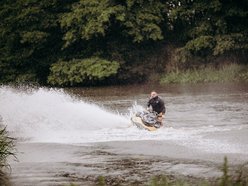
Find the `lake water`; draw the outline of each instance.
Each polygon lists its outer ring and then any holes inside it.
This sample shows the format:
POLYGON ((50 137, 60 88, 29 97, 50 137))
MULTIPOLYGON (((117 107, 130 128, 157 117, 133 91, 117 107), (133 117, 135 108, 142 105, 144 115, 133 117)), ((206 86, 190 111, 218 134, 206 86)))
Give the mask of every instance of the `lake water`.
MULTIPOLYGON (((138 161, 143 160, 149 162, 155 159, 157 160, 149 164, 149 169, 154 170, 152 174, 168 172, 177 174, 197 176, 202 177, 206 176, 211 177, 220 175, 219 166, 223 161, 223 157, 227 156, 231 165, 239 165, 248 162, 248 84, 215 84, 175 85, 164 86, 156 85, 141 85, 106 87, 62 89, 34 88, 23 87, 19 88, 0 86, 0 114, 2 122, 7 128, 11 135, 18 139, 17 147, 19 163, 10 159, 12 170, 12 180, 15 185, 61 185, 73 180, 73 175, 78 178, 82 175, 113 175, 102 167, 111 167, 110 160, 120 162, 127 156, 138 161), (136 112, 145 108, 151 90, 156 90, 165 101, 167 110, 164 122, 164 127, 154 132, 137 129, 130 121, 130 116, 136 112), (86 168, 90 161, 96 162, 94 166, 86 168), (98 165, 102 165, 101 170, 98 165), (97 166, 100 170, 96 171, 97 166), (82 167, 78 166, 79 162, 82 167)), ((119 174, 124 174, 119 170, 111 168, 119 174)), ((93 180, 81 178, 85 182, 93 180)), ((137 178, 142 179, 141 175, 137 178)))

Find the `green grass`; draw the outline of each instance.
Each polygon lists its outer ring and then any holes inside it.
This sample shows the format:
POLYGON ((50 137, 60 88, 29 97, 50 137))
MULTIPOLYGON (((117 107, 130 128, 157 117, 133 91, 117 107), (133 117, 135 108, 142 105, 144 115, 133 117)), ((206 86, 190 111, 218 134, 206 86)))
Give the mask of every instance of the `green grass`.
POLYGON ((240 82, 240 81, 244 82, 248 82, 248 65, 229 64, 231 65, 227 65, 220 67, 222 68, 217 69, 213 67, 208 67, 201 69, 194 69, 182 71, 172 72, 166 74, 161 77, 160 82, 162 84, 181 83, 179 84, 192 83, 203 83, 218 82, 222 83, 227 82, 240 82))

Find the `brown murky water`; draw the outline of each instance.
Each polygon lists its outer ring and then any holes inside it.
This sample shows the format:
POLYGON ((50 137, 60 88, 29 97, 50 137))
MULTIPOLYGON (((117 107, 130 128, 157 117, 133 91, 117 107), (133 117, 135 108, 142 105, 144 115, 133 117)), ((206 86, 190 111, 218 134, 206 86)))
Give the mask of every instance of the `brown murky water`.
POLYGON ((14 185, 63 185, 73 183, 81 185, 93 185, 97 182, 98 176, 105 176, 109 185, 118 184, 127 184, 142 185, 154 175, 164 174, 195 178, 209 178, 221 176, 220 167, 223 161, 224 156, 227 156, 231 166, 235 167, 248 161, 248 84, 233 84, 175 85, 166 86, 150 85, 138 85, 115 87, 87 88, 68 89, 64 90, 42 88, 38 89, 25 91, 8 87, 0 87, 0 106, 0 115, 7 128, 19 141, 17 145, 19 161, 9 160, 12 167, 11 179, 14 185), (140 130, 130 124, 130 114, 140 109, 144 108, 151 90, 156 90, 166 103, 167 110, 164 128, 152 133, 147 131, 140 130))

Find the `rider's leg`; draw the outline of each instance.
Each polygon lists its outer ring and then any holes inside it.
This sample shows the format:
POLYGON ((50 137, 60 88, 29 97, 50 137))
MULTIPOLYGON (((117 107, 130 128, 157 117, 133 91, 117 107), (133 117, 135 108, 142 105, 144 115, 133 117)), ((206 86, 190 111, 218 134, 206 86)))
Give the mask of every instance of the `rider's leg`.
POLYGON ((162 121, 163 117, 162 113, 159 113, 157 116, 157 122, 162 126, 163 126, 162 121))

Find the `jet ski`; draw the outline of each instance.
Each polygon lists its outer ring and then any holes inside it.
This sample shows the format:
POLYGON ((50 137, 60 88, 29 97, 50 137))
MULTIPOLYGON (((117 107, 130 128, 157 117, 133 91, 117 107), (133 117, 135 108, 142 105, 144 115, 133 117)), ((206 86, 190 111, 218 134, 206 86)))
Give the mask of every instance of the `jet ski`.
POLYGON ((131 118, 132 123, 136 126, 141 129, 149 130, 150 131, 154 131, 161 127, 161 125, 157 120, 156 112, 142 111, 137 113, 133 116, 131 118))

